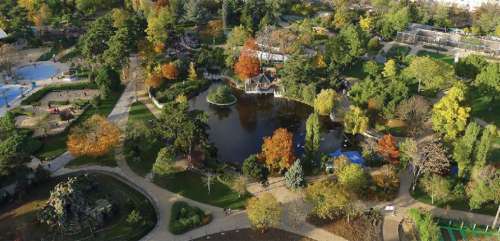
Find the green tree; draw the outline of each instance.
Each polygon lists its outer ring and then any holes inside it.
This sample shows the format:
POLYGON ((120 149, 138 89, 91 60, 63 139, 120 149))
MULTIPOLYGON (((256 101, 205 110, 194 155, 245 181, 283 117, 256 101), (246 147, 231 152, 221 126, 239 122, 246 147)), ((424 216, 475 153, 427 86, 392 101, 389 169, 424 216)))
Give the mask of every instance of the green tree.
POLYGON ((155 175, 164 176, 170 175, 171 174, 175 172, 175 156, 176 158, 175 151, 170 147, 164 147, 162 148, 161 148, 157 155, 156 160, 153 166, 152 171, 155 175))
POLYGON ((439 241, 441 236, 440 229, 438 225, 434 220, 432 216, 429 212, 422 211, 418 209, 413 208, 408 211, 409 216, 415 224, 419 237, 421 241, 439 241))
POLYGON ((267 180, 269 171, 268 170, 264 163, 258 159, 257 155, 250 155, 243 163, 242 170, 244 175, 251 178, 255 179, 261 182, 261 183, 265 183, 267 180))
POLYGON ((418 150, 417 143, 414 139, 410 138, 406 138, 399 144, 400 156, 400 165, 404 168, 405 168, 411 163, 413 163, 417 161, 419 157, 418 154, 418 150))
POLYGON ((465 78, 474 80, 479 73, 488 65, 488 63, 484 56, 472 54, 464 58, 459 60, 459 61, 455 66, 455 71, 458 76, 465 78))
POLYGON ((444 203, 452 198, 451 191, 451 184, 449 180, 441 176, 437 175, 426 175, 420 181, 421 188, 431 197, 431 202, 433 205, 435 201, 440 203, 444 203))
POLYGON ((182 102, 180 103, 169 103, 165 105, 163 111, 155 124, 155 130, 162 138, 171 142, 177 151, 179 151, 189 157, 196 146, 206 147, 208 140, 208 135, 205 131, 208 129, 207 122, 207 117, 205 113, 197 110, 189 111, 187 103, 182 102))
POLYGON ((492 202, 496 204, 500 204, 500 171, 492 165, 487 166, 475 168, 471 180, 468 184, 466 189, 466 193, 469 198, 469 205, 471 209, 478 209, 482 207, 485 203, 492 202))
POLYGON ((143 220, 143 216, 142 218, 140 211, 139 211, 135 209, 131 211, 127 217, 126 222, 129 224, 136 224, 143 220))
POLYGON ((349 111, 345 114, 344 118, 344 122, 345 132, 348 133, 355 135, 353 134, 358 134, 362 133, 366 131, 368 127, 369 121, 368 117, 365 114, 359 107, 354 106, 350 106, 349 111))
POLYGON ((174 21, 170 10, 164 7, 154 13, 149 15, 147 19, 147 23, 148 25, 145 31, 147 34, 147 39, 152 43, 156 45, 159 44, 164 44, 168 38, 168 30, 167 32, 168 27, 172 25, 173 21, 174 21))
POLYGON ((251 36, 250 32, 244 27, 240 25, 241 26, 235 27, 234 27, 228 35, 226 43, 226 47, 224 51, 224 53, 227 57, 226 58, 226 66, 231 68, 234 66, 236 59, 240 56, 240 52, 239 50, 241 46, 243 46, 247 39, 249 39, 251 36))
POLYGON ((398 70, 396 62, 394 59, 390 59, 384 64, 384 68, 382 73, 384 77, 389 78, 391 79, 396 77, 398 73, 398 70))
POLYGON ((437 60, 435 60, 427 56, 420 57, 416 57, 412 59, 410 65, 404 70, 407 75, 408 76, 417 80, 419 85, 419 92, 422 88, 422 90, 436 91, 442 89, 454 81, 454 72, 452 66, 444 62, 437 60))
POLYGON ((271 193, 265 193, 260 196, 251 198, 248 202, 247 207, 247 214, 251 224, 257 229, 265 231, 270 228, 278 226, 280 222, 282 211, 281 205, 271 193))
POLYGON ((362 190, 366 186, 367 182, 367 178, 362 167, 357 164, 350 163, 348 164, 336 169, 335 174, 338 178, 339 184, 343 186, 347 190, 351 191, 352 193, 356 193, 362 190))
POLYGON ((491 63, 484 68, 476 77, 474 84, 478 87, 481 92, 491 98, 490 100, 490 104, 495 103, 498 94, 500 94, 500 63, 491 63))
POLYGON ((293 189, 297 189, 304 186, 305 184, 304 172, 301 163, 300 159, 297 159, 294 163, 288 170, 285 174, 284 176, 285 184, 288 188, 293 189))
POLYGON ((23 151, 23 147, 25 136, 18 131, 15 126, 15 119, 13 115, 9 112, 2 117, 0 117, 0 179, 5 176, 12 174, 16 167, 18 167, 25 161, 28 154, 23 151))
POLYGON ((336 92, 332 89, 323 89, 316 97, 314 101, 314 108, 317 113, 321 115, 328 115, 332 113, 335 101, 335 100, 337 96, 336 92))
POLYGON ((363 64, 363 71, 371 77, 374 77, 380 74, 381 70, 381 68, 378 64, 378 63, 372 60, 368 61, 363 64))
POLYGON ((81 53, 88 63, 101 62, 101 56, 109 47, 107 43, 113 34, 115 30, 113 27, 113 20, 110 15, 105 15, 98 18, 93 22, 92 22, 84 35, 80 39, 80 43, 81 53))
POLYGON ((119 89, 121 84, 120 79, 120 77, 118 73, 110 67, 106 66, 102 66, 104 67, 100 68, 97 74, 95 81, 99 88, 102 96, 101 97, 105 99, 106 98, 114 91, 120 90, 119 89))
POLYGON ((463 177, 470 171, 472 154, 474 145, 476 141, 480 131, 480 126, 474 121, 469 123, 465 131, 465 135, 453 143, 453 159, 457 162, 459 171, 458 174, 461 177, 463 177))
POLYGON ((474 159, 475 163, 474 166, 478 168, 484 167, 487 163, 488 156, 491 146, 492 141, 496 134, 497 129, 495 125, 488 125, 483 129, 481 138, 477 141, 474 155, 474 159))
POLYGON ((465 99, 465 95, 466 87, 463 83, 457 82, 452 88, 447 91, 446 95, 437 102, 434 106, 432 112, 432 118, 433 128, 436 132, 444 134, 444 135, 447 140, 451 140, 455 138, 461 132, 465 129, 469 115, 470 109, 471 108, 463 106, 463 103, 465 99))
POLYGON ((128 63, 129 58, 128 57, 130 53, 130 48, 131 44, 129 42, 131 37, 127 28, 120 28, 109 40, 107 43, 108 47, 103 53, 103 61, 105 65, 109 66, 118 72, 121 68, 121 67, 128 63))
POLYGON ((187 0, 184 4, 184 20, 197 24, 202 19, 205 14, 200 0, 187 0))
POLYGON ((306 126, 305 147, 306 155, 312 162, 312 160, 316 160, 318 156, 320 145, 320 138, 321 140, 320 132, 321 126, 319 118, 319 115, 316 113, 312 113, 308 118, 306 122, 306 126))
POLYGON ((387 39, 392 37, 399 31, 403 31, 407 27, 411 20, 410 12, 409 7, 403 7, 395 6, 389 11, 383 15, 379 21, 378 25, 381 27, 379 31, 382 36, 387 39))

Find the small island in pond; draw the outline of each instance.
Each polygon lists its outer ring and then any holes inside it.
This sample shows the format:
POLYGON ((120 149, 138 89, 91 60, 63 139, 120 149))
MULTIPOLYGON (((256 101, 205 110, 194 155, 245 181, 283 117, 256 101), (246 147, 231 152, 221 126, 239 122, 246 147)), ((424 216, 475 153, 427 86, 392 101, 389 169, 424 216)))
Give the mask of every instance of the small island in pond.
POLYGON ((225 85, 222 85, 210 91, 207 97, 207 102, 208 102, 215 105, 222 106, 227 106, 235 104, 237 102, 237 98, 233 95, 229 87, 225 85))

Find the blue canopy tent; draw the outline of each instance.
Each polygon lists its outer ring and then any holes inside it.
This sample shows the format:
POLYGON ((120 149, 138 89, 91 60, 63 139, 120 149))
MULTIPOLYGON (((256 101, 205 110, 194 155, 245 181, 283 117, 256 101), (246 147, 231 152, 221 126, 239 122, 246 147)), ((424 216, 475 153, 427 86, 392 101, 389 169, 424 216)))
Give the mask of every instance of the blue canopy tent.
POLYGON ((334 152, 330 153, 329 156, 333 158, 336 158, 342 155, 346 157, 353 163, 360 165, 364 167, 365 165, 365 161, 362 156, 358 151, 348 151, 342 152, 341 149, 339 149, 334 152))

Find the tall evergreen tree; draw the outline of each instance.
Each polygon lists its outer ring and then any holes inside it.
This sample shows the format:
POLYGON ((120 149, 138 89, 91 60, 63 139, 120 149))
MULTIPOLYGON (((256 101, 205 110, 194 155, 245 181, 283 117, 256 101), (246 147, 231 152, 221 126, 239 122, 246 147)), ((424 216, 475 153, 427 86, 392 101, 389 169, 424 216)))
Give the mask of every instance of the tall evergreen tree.
POLYGON ((480 131, 480 126, 475 122, 470 122, 466 128, 464 136, 458 140, 454 143, 453 158, 457 162, 459 170, 458 176, 463 177, 470 171, 471 160, 471 156, 473 151, 474 144, 480 131))
POLYGON ((312 113, 308 118, 306 124, 305 150, 307 159, 311 162, 317 161, 320 145, 320 131, 321 125, 320 127, 319 115, 316 113, 312 113))
POLYGON ((475 154, 475 162, 474 166, 478 168, 480 168, 484 167, 487 163, 488 153, 490 149, 491 145, 491 143, 496 133, 496 126, 494 125, 489 125, 487 126, 486 126, 482 133, 481 139, 479 140, 478 140, 476 149, 475 154))
POLYGON ((189 22, 192 22, 196 24, 202 19, 204 15, 200 0, 189 0, 185 2, 184 9, 185 13, 184 15, 184 19, 189 22))
POLYGON ((286 186, 291 189, 297 189, 304 186, 305 182, 304 173, 301 163, 300 159, 297 159, 294 163, 285 174, 284 178, 286 186))

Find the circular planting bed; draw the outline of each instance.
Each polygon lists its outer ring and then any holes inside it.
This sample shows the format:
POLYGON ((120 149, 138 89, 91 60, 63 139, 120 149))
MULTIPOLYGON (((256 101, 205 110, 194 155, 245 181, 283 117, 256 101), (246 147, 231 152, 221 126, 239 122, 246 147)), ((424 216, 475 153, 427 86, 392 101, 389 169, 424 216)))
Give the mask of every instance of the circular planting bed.
POLYGON ((208 93, 207 98, 207 102, 214 105, 223 106, 229 106, 234 104, 237 102, 237 98, 233 95, 229 87, 228 87, 224 85, 221 85, 214 89, 213 89, 208 93))
POLYGON ((70 241, 77 240, 86 240, 101 241, 113 240, 134 241, 139 240, 155 227, 157 220, 156 212, 149 199, 139 192, 123 182, 109 175, 101 174, 88 174, 89 178, 93 180, 91 190, 84 190, 83 196, 87 205, 99 211, 101 207, 106 208, 110 205, 112 215, 105 215, 103 225, 91 227, 85 223, 78 224, 71 222, 71 231, 61 232, 40 221, 41 212, 45 214, 47 202, 56 185, 67 184, 70 177, 82 178, 83 174, 75 174, 75 175, 60 177, 41 183, 29 190, 30 195, 24 195, 20 199, 5 205, 0 210, 0 240, 66 240, 70 241), (82 228, 73 228, 80 225, 82 228))
POLYGON ((214 234, 199 238, 193 240, 198 241, 206 240, 229 241, 245 241, 249 240, 258 241, 315 241, 312 239, 308 238, 288 232, 283 230, 277 229, 270 229, 263 233, 255 230, 246 228, 246 229, 233 230, 214 234))

